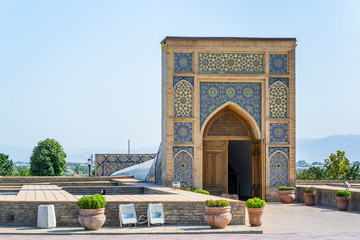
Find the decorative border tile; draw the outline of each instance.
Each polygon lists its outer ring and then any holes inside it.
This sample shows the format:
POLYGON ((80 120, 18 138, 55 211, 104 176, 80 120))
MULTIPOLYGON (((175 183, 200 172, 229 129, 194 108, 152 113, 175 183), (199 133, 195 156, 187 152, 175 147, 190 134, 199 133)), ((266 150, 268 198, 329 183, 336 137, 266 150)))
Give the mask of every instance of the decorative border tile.
POLYGON ((175 122, 174 125, 174 141, 177 142, 192 142, 192 135, 193 131, 192 122, 175 122))
POLYGON ((270 142, 273 143, 287 143, 288 141, 288 127, 287 123, 270 123, 270 142))
POLYGON ((95 157, 95 172, 96 176, 109 176, 113 173, 119 170, 139 164, 152 159, 157 155, 154 154, 96 154, 95 157))
POLYGON ((190 153, 193 158, 194 156, 194 147, 182 146, 174 146, 173 149, 173 156, 174 158, 176 154, 182 151, 185 151, 189 153, 189 155, 190 153))
POLYGON ((240 83, 220 82, 200 82, 200 126, 202 126, 208 116, 215 110, 222 105, 229 101, 233 102, 243 108, 252 116, 253 116, 259 127, 261 130, 261 102, 262 94, 261 83, 248 83, 244 82, 240 83))
POLYGON ((269 147, 270 167, 270 183, 269 183, 271 188, 276 188, 280 186, 288 186, 288 164, 289 148, 285 147, 269 147))
POLYGON ((288 67, 287 54, 270 54, 269 65, 269 72, 272 73, 287 73, 288 71, 288 67))
POLYGON ((193 88, 194 86, 194 77, 188 77, 180 76, 176 76, 174 77, 173 78, 173 87, 175 87, 175 85, 181 81, 185 81, 189 83, 193 88))
POLYGON ((247 73, 262 73, 264 70, 264 55, 255 53, 198 53, 199 65, 199 72, 224 72, 247 73))
POLYGON ((191 53, 174 53, 174 71, 177 72, 191 72, 193 71, 192 66, 193 58, 193 54, 191 53))
POLYGON ((193 181, 192 177, 193 173, 192 168, 192 158, 189 153, 184 151, 180 151, 178 154, 174 155, 174 181, 177 181, 181 183, 181 185, 184 185, 184 182, 187 186, 191 186, 193 185, 193 181))
POLYGON ((288 92, 287 88, 288 84, 288 78, 280 79, 274 82, 274 78, 270 78, 269 81, 270 90, 269 93, 269 110, 270 118, 287 118, 288 116, 288 92))

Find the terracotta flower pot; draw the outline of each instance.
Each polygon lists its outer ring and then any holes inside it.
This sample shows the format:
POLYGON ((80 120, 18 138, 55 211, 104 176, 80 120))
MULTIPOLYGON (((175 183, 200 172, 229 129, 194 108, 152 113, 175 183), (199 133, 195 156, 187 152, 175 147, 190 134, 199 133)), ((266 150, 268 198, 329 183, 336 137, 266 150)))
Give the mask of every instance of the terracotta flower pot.
POLYGON ((304 193, 304 197, 305 205, 311 206, 309 205, 315 205, 315 194, 311 193, 304 193))
POLYGON ((343 211, 347 211, 348 209, 349 201, 349 197, 337 197, 337 200, 338 210, 343 211))
POLYGON ((260 226, 263 224, 263 216, 264 208, 247 208, 248 213, 249 217, 249 221, 250 225, 255 227, 260 226))
POLYGON ((97 230, 101 228, 105 222, 106 218, 105 213, 104 215, 105 209, 106 208, 103 208, 99 209, 80 209, 80 214, 78 217, 79 222, 81 226, 85 228, 87 230, 97 230))
POLYGON ((231 206, 227 206, 229 207, 205 207, 205 212, 204 219, 207 224, 212 228, 221 229, 225 228, 230 222, 232 218, 232 216, 230 212, 231 206))
POLYGON ((279 198, 282 203, 292 203, 295 199, 295 190, 282 190, 284 191, 279 191, 279 198))

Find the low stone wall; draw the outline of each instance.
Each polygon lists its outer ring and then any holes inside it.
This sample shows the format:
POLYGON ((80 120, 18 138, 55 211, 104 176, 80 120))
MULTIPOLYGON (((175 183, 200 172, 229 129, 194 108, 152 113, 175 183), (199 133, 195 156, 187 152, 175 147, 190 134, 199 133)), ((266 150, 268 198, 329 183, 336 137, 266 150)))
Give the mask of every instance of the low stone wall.
POLYGON ((67 182, 77 182, 98 181, 109 181, 112 179, 120 179, 125 178, 130 176, 105 177, 54 177, 50 177, 32 176, 28 177, 12 176, 0 176, 0 183, 46 183, 67 182))
POLYGON ((63 186, 62 189, 74 195, 87 195, 102 194, 104 190, 105 192, 104 196, 105 195, 109 195, 130 194, 144 194, 144 188, 142 187, 126 186, 91 186, 87 187, 75 186, 67 187, 69 186, 63 186))
POLYGON ((342 184, 346 181, 350 183, 359 183, 360 185, 360 180, 296 180, 296 184, 299 185, 324 185, 333 184, 335 183, 342 184))
MULTIPOLYGON (((321 205, 330 207, 337 208, 336 192, 339 190, 344 190, 344 188, 328 187, 326 186, 320 187, 314 186, 317 190, 317 192, 315 198, 315 204, 317 205, 321 205)), ((348 210, 353 211, 360 211, 360 190, 351 190, 351 195, 348 210)), ((303 203, 304 201, 303 190, 307 187, 311 187, 309 186, 305 186, 297 185, 296 191, 296 195, 297 201, 303 203)))
MULTIPOLYGON (((164 204, 165 224, 204 224, 204 211, 205 204, 202 202, 166 202, 164 204)), ((12 203, 0 202, 0 225, 6 226, 36 226, 37 222, 37 212, 39 203, 12 203), (14 215, 14 220, 10 221, 8 219, 9 214, 14 215)), ((65 203, 41 203, 44 204, 53 204, 55 208, 57 226, 80 226, 78 222, 79 207, 74 203, 67 202, 65 203)), ((245 225, 245 206, 244 202, 234 201, 231 205, 232 220, 230 224, 245 225)), ((106 218, 105 226, 119 226, 119 203, 110 202, 106 206, 105 213, 107 220, 106 218)), ((135 203, 136 213, 139 218, 141 214, 146 216, 148 203, 135 203)))

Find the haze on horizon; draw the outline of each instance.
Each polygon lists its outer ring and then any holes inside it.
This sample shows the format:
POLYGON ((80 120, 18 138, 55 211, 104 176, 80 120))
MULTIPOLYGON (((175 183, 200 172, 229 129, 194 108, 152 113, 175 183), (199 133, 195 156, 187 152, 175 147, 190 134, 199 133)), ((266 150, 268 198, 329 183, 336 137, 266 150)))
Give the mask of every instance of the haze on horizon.
POLYGON ((221 36, 256 37, 296 37, 298 41, 296 52, 296 92, 297 138, 321 138, 332 135, 360 135, 360 113, 357 109, 360 81, 357 73, 360 53, 360 1, 220 1, 182 1, 181 3, 168 1, 72 1, 18 0, 20 1, 0 1, 0 75, 1 83, 0 106, 3 115, 0 126, 0 145, 13 146, 31 149, 42 139, 53 138, 60 142, 65 149, 92 148, 127 149, 127 139, 132 141, 132 148, 138 149, 160 145, 161 103, 161 80, 160 41, 166 36, 221 36))

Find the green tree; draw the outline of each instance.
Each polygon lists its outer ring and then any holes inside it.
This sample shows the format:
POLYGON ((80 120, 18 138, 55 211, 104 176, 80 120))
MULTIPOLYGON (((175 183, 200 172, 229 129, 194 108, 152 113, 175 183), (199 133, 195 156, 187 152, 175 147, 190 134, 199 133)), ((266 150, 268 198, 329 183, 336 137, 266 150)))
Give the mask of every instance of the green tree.
POLYGON ((335 180, 339 180, 341 177, 345 177, 346 176, 346 172, 349 168, 349 161, 345 156, 345 151, 340 151, 338 149, 336 155, 332 153, 329 157, 329 159, 325 159, 325 162, 324 166, 326 170, 328 176, 335 180))
POLYGON ((359 180, 360 178, 360 164, 359 162, 355 162, 346 172, 346 174, 345 179, 350 180, 359 180))
POLYGON ((9 156, 3 153, 0 153, 0 175, 3 176, 11 176, 13 172, 13 164, 12 160, 9 159, 9 156))
POLYGON ((75 171, 78 175, 80 171, 79 164, 77 164, 74 171, 75 171))
POLYGON ((66 168, 66 154, 63 150, 62 146, 58 142, 53 139, 45 139, 44 141, 40 141, 36 147, 34 147, 30 160, 30 171, 31 175, 36 176, 58 176, 62 175, 62 173, 66 168))

